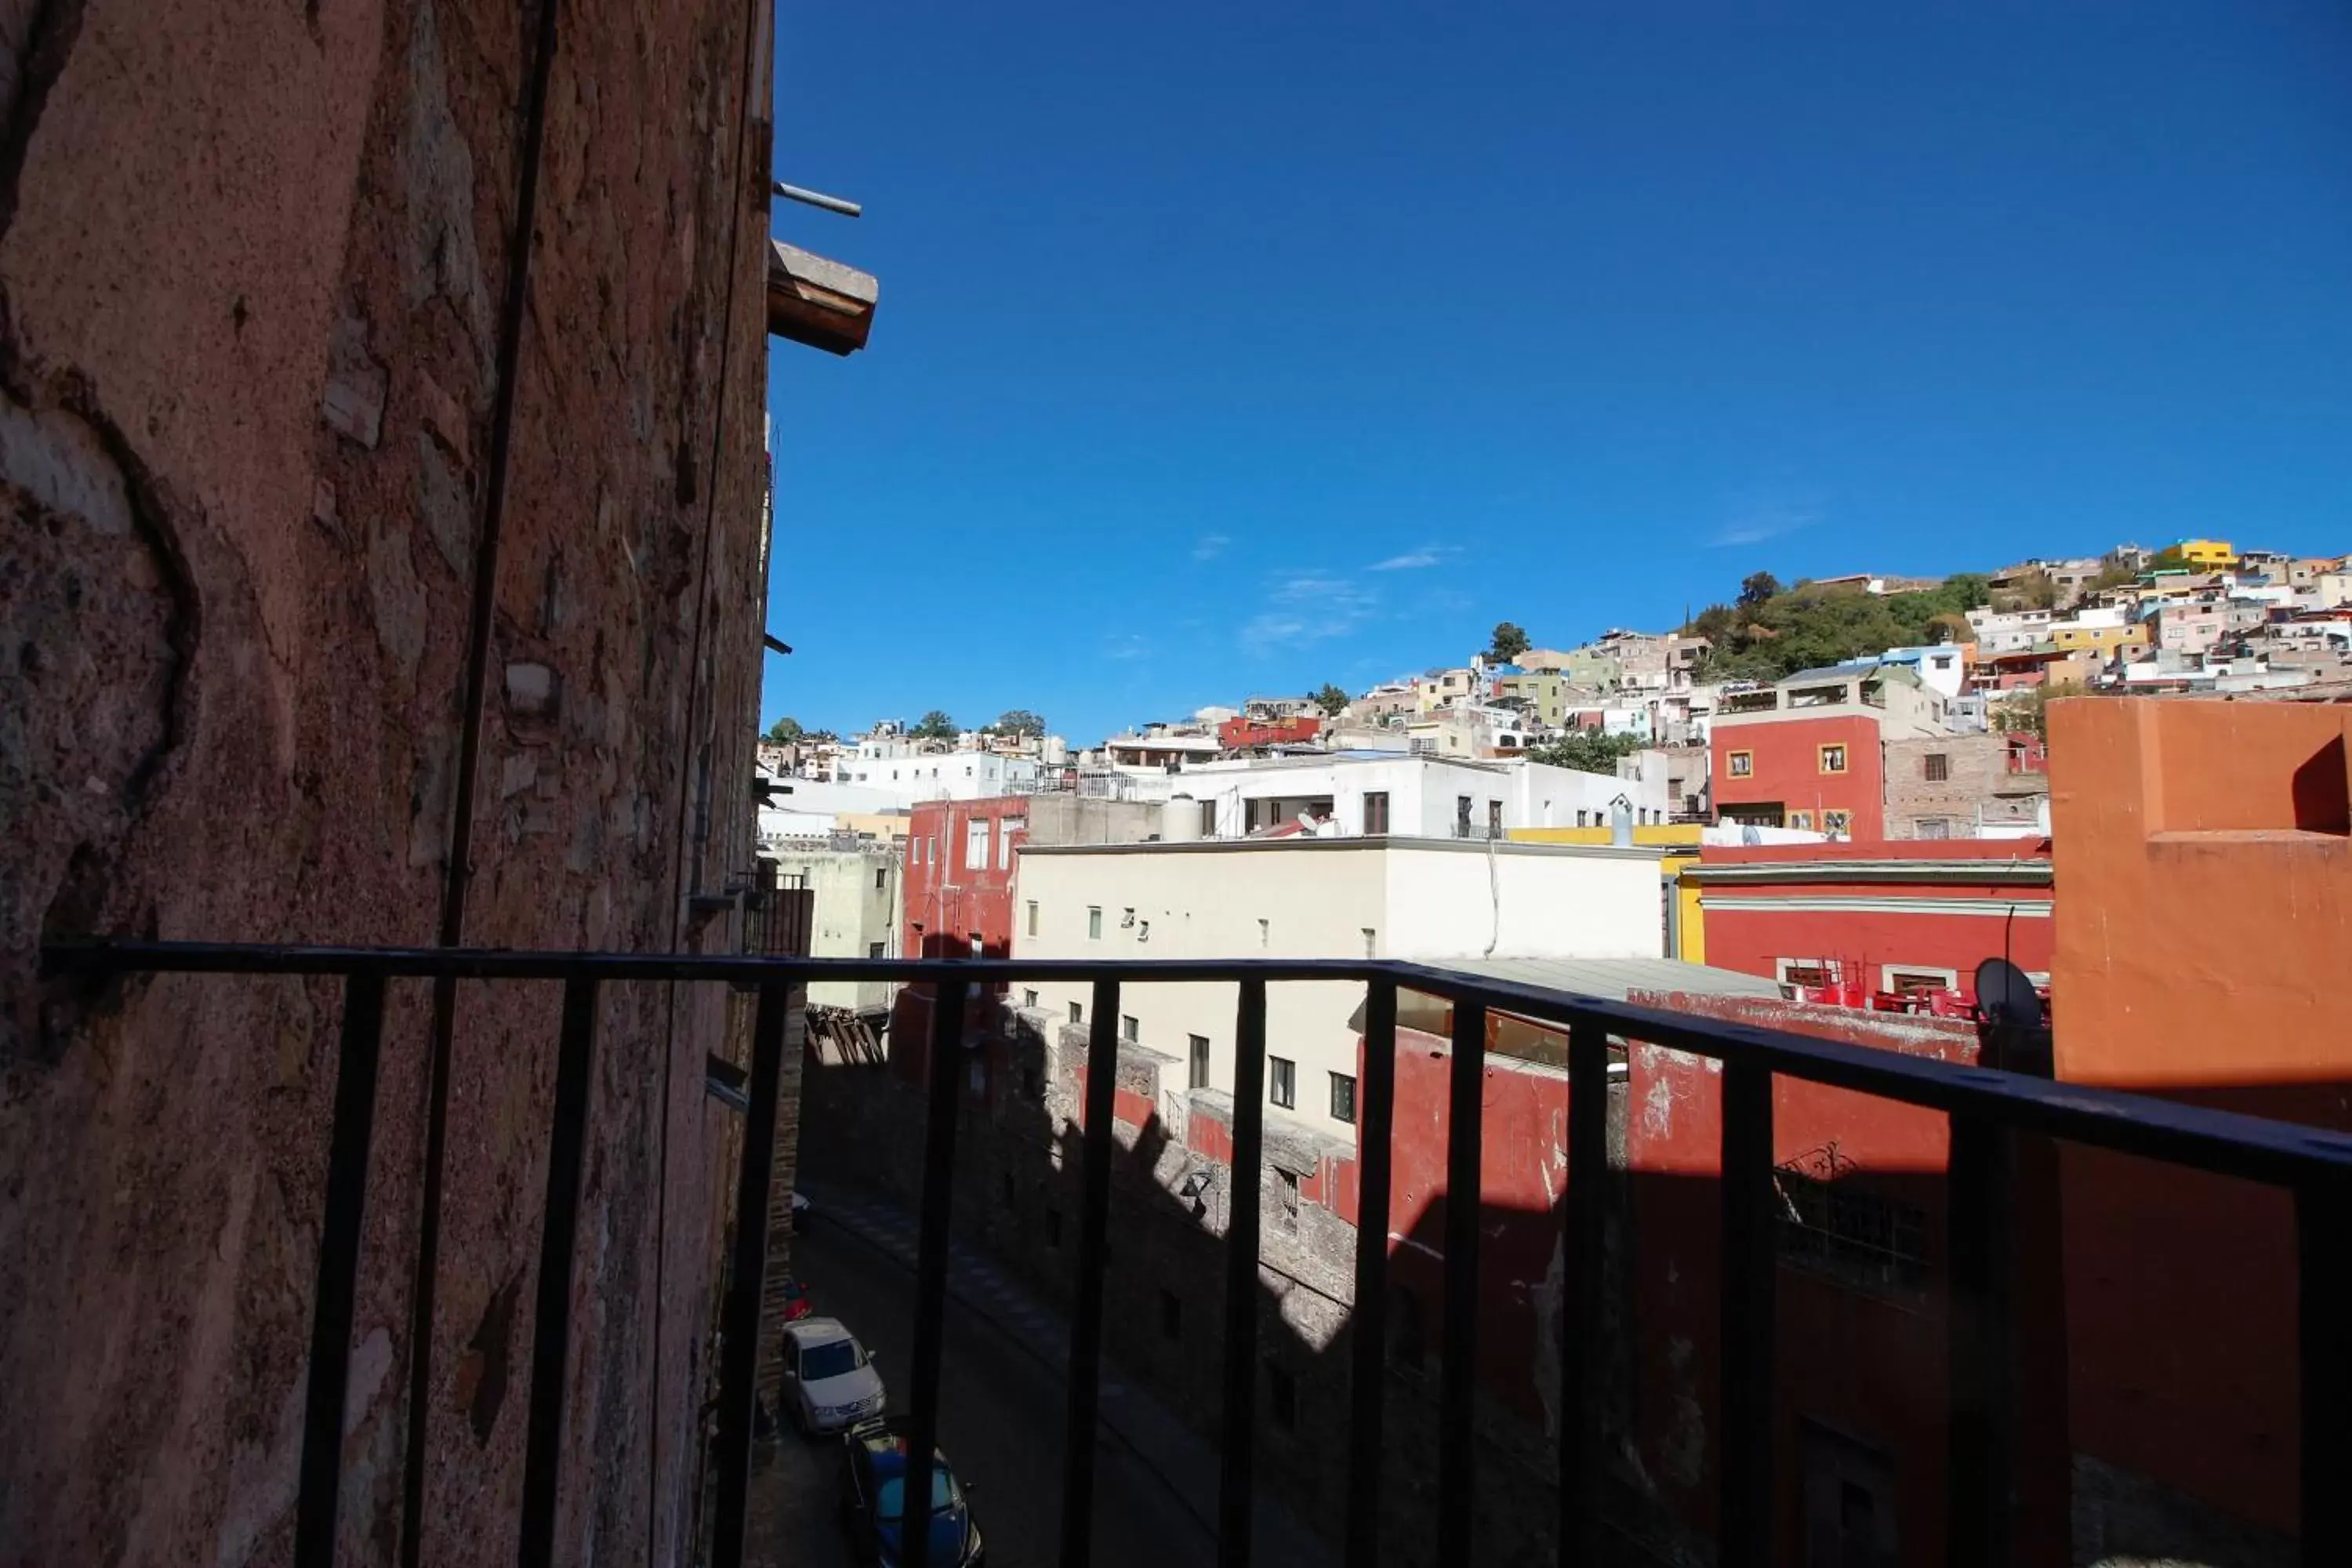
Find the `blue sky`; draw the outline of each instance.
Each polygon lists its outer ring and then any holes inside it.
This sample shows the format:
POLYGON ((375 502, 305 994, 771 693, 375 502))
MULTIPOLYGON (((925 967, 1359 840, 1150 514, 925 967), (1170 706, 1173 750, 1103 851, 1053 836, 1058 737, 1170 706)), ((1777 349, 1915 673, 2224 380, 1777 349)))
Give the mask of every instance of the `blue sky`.
POLYGON ((872 346, 851 360, 771 345, 778 510, 770 626, 798 651, 768 658, 762 713, 843 730, 939 706, 967 723, 1027 706, 1082 744, 1134 721, 1462 658, 1504 617, 1555 646, 1619 625, 1665 627, 1750 573, 1945 572, 2199 533, 2310 552, 2352 551, 2352 14, 2344 4, 1864 4, 1097 5, 881 1, 817 15, 786 3, 776 71, 778 175, 866 202, 855 222, 779 201, 772 231, 880 276, 872 346))

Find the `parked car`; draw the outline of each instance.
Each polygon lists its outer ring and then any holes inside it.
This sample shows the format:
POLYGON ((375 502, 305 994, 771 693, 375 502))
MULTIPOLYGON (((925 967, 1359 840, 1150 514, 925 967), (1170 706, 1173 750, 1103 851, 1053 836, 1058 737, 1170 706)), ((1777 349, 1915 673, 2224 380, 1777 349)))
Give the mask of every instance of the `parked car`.
POLYGON ((791 1195, 790 1204, 792 1230, 796 1234, 805 1233, 808 1228, 813 1212, 813 1206, 807 1198, 796 1191, 791 1195))
POLYGON ((805 1286, 794 1277, 787 1276, 782 1282, 782 1291, 783 1299, 782 1319, 787 1324, 811 1317, 814 1312, 814 1305, 805 1286))
POLYGON ((885 1387, 866 1352, 845 1325, 834 1318, 810 1316, 786 1325, 783 1334, 783 1403, 795 1425, 808 1434, 843 1431, 860 1419, 880 1415, 885 1402, 885 1387))
MULTIPOLYGON (((897 1422, 871 1419, 858 1424, 845 1436, 841 1508, 845 1528, 860 1561, 891 1568, 898 1562, 904 1534, 906 1439, 897 1422)), ((929 1516, 929 1562, 941 1568, 985 1568, 982 1536, 970 1509, 971 1488, 959 1481, 945 1456, 935 1451, 929 1516)))

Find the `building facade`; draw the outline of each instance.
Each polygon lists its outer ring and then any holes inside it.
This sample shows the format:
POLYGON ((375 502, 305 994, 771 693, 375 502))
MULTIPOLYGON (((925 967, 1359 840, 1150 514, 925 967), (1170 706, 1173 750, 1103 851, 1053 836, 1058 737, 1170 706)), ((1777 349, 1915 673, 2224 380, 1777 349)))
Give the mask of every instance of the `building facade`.
POLYGON ((2022 731, 1887 741, 1883 744, 1884 836, 1887 840, 2002 837, 2049 832, 2047 750, 2040 738, 2022 731))
MULTIPOLYGON (((1028 848, 1017 881, 1013 952, 1024 958, 1656 957, 1663 921, 1657 849, 1633 847, 1294 837, 1290 838, 1028 848)), ((1361 987, 1299 984, 1269 988, 1266 1026, 1269 1103, 1281 1117, 1323 1137, 1352 1138, 1355 1060, 1352 1019, 1361 987)), ((1233 1090, 1234 1005, 1227 987, 1129 983, 1120 992, 1120 1037, 1184 1065, 1192 1087, 1233 1090)), ((1072 1023, 1085 1023, 1091 993, 1086 986, 1048 983, 1024 988, 1018 1004, 1072 1023)))
POLYGON ((1181 822, 1171 838, 1190 828, 1197 837, 1234 838, 1311 818, 1316 832, 1337 837, 1387 836, 1428 838, 1499 838, 1517 827, 1604 825, 1621 797, 1637 823, 1663 822, 1668 805, 1664 777, 1629 779, 1523 761, 1494 762, 1372 752, 1204 764, 1186 769, 1176 780, 1177 808, 1191 801, 1198 826, 1181 822))
MULTIPOLYGON (((898 842, 838 834, 822 837, 786 839, 763 846, 762 858, 773 861, 778 889, 808 890, 813 894, 810 957, 896 958, 901 956, 903 852, 898 842)), ((805 987, 809 1005, 846 1008, 867 1016, 887 1013, 895 988, 885 981, 834 981, 815 982, 805 987)))
POLYGON ((1018 853, 1028 844, 1110 844, 1145 841, 1160 835, 1168 809, 1159 803, 1052 793, 969 801, 928 802, 913 808, 905 849, 898 952, 910 957, 1006 956, 1013 950, 1013 887, 1018 853))
POLYGON ((1948 700, 1903 667, 1857 663, 1797 673, 1772 686, 1723 694, 1709 730, 1712 784, 1718 819, 1813 830, 1849 839, 1873 842, 1884 836, 1882 741, 1892 739, 1940 736, 1949 733, 1948 700))

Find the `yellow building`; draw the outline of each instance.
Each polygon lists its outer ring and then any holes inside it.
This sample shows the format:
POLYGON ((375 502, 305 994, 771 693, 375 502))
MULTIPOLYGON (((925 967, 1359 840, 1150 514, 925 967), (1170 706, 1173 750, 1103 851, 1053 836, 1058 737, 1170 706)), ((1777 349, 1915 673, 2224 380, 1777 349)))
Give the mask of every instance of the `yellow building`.
POLYGON ((2060 651, 2070 654, 2090 654, 2103 665, 2120 650, 2136 650, 2147 647, 2150 639, 2144 625, 2136 623, 2123 626, 2079 626, 2053 625, 2051 629, 2053 641, 2060 651))
MULTIPOLYGON (((1632 829, 1635 845, 1667 849, 1659 865, 1668 914, 1663 955, 1696 964, 1706 962, 1698 883, 1685 879, 1684 871, 1698 863, 1703 827, 1696 823, 1636 826, 1632 829)), ((1512 829, 1507 837, 1513 841, 1558 844, 1605 845, 1612 842, 1612 827, 1603 826, 1589 827, 1535 827, 1512 829)))
POLYGON ((1494 684, 1497 699, 1517 698, 1527 702, 1533 716, 1544 725, 1556 728, 1565 726, 1570 694, 1576 689, 1567 676, 1555 672, 1527 672, 1498 677, 1494 684))
POLYGON ((2230 542, 2224 540, 2193 539, 2181 541, 2176 547, 2184 564, 2194 570, 2226 570, 2235 565, 2238 557, 2230 542))

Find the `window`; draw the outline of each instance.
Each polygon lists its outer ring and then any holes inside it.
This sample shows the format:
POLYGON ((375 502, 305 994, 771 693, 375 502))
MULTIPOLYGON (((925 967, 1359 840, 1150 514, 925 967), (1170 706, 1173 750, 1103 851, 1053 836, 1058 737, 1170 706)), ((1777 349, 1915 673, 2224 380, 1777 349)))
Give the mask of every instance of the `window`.
POLYGON ((1173 1292, 1162 1287, 1159 1293, 1160 1331, 1163 1338, 1172 1341, 1181 1341, 1182 1334, 1182 1300, 1173 1292))
POLYGON ((1377 947, 1378 940, 1376 928, 1360 928, 1364 942, 1364 956, 1369 959, 1377 957, 1377 947))
POLYGON ((968 869, 983 869, 987 868, 989 850, 989 823, 983 819, 974 819, 967 823, 966 847, 963 866, 968 869))
POLYGON ((1843 743, 1823 744, 1818 748, 1820 772, 1825 774, 1844 773, 1847 770, 1847 749, 1843 743))
POLYGON ((1948 968, 1911 965, 1885 965, 1882 970, 1883 990, 1895 994, 1906 994, 1940 990, 1957 990, 1958 972, 1948 968))
POLYGON ((1208 1037, 1195 1034, 1189 1036, 1189 1067, 1188 1088, 1194 1089, 1206 1089, 1210 1084, 1211 1061, 1210 1057, 1211 1047, 1208 1037))
POLYGON ((1894 1468, 1886 1454, 1807 1420, 1802 1425, 1803 1562, 1807 1563, 1875 1568, 1898 1562, 1894 1468))
POLYGON ((1780 1255, 1785 1260, 1864 1289, 1912 1291, 1925 1289, 1927 1281, 1926 1217, 1923 1209, 1872 1190, 1852 1163, 1832 1145, 1774 1170, 1780 1255))
POLYGON ((1456 837, 1465 838, 1469 837, 1472 818, 1473 798, 1466 795, 1457 796, 1456 837))
POLYGON ((1499 800, 1490 800, 1487 804, 1487 837, 1498 840, 1503 837, 1502 804, 1499 800))
POLYGON ((1073 1025, 1083 1024, 1083 1004, 1074 1001, 1068 1004, 1068 1022, 1073 1025))
POLYGON ((1914 820, 1915 836, 1921 839, 1948 839, 1950 836, 1950 822, 1945 818, 1925 818, 1914 820))
POLYGON ((1734 751, 1727 754, 1727 775, 1735 778, 1745 778, 1752 776, 1753 767, 1752 752, 1734 751))
POLYGON ((970 956, 976 959, 984 957, 984 945, 982 933, 975 931, 969 933, 970 956))
POLYGON ((1217 804, 1212 799, 1200 802, 1201 823, 1200 832, 1202 837, 1214 837, 1217 831, 1217 804))
POLYGON ((1102 934, 1102 909, 1097 906, 1090 906, 1087 914, 1087 935, 1089 940, 1099 941, 1102 934))
POLYGON ((1782 958, 1777 961, 1777 980, 1785 986, 1818 988, 1831 984, 1827 965, 1820 960, 1782 958))
POLYGON ((1356 1119, 1356 1099, 1357 1080, 1353 1076, 1334 1072, 1329 1074, 1330 1114, 1334 1120, 1352 1124, 1356 1119))
POLYGON ((1299 1179, 1297 1173, 1285 1170, 1276 1169, 1277 1188, 1283 1219, 1283 1229, 1295 1234, 1298 1228, 1299 1203, 1299 1179))
POLYGON ((867 955, 869 959, 881 959, 886 957, 886 949, 887 943, 883 942, 874 942, 868 943, 867 955))
POLYGON ((1259 943, 1262 950, 1270 947, 1270 921, 1265 918, 1260 918, 1257 922, 1258 927, 1259 943))
POLYGON ((1923 768, 1924 777, 1927 782, 1946 782, 1948 778, 1948 755, 1945 753, 1927 753, 1923 759, 1923 768))
POLYGON ((875 873, 875 881, 874 886, 877 890, 883 890, 887 889, 887 868, 877 868, 875 873))
POLYGON ((1812 826, 1811 815, 1809 811, 1790 811, 1788 815, 1787 826, 1793 829, 1809 829, 1812 826))
POLYGON ((1590 812, 1586 809, 1580 809, 1577 813, 1577 826, 1585 827, 1590 826, 1590 812))
POLYGON ((1039 993, 1033 988, 1024 990, 1024 1005, 1028 1008, 1034 1009, 1039 1005, 1039 993))
POLYGON ((1295 1108, 1295 1088, 1296 1064, 1291 1059, 1269 1056, 1269 1097, 1273 1104, 1286 1109, 1295 1108))
POLYGON ((1037 936, 1039 929, 1039 906, 1037 900, 1028 900, 1026 906, 1026 935, 1033 937, 1037 936))
POLYGON ((1297 1395, 1296 1380, 1289 1373, 1269 1363, 1267 1384, 1270 1415, 1276 1427, 1284 1431, 1295 1431, 1297 1420, 1297 1395))
POLYGON ((1121 1039, 1130 1043, 1139 1042, 1139 1020, 1134 1016, 1121 1016, 1121 1039))
POLYGON ((1390 827, 1390 798, 1387 791, 1366 792, 1363 800, 1363 833, 1368 836, 1386 836, 1390 827))
POLYGON ((1850 831, 1851 812, 1840 810, 1825 810, 1822 816, 1822 831, 1833 837, 1846 837, 1850 831))

